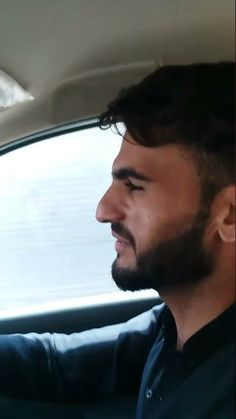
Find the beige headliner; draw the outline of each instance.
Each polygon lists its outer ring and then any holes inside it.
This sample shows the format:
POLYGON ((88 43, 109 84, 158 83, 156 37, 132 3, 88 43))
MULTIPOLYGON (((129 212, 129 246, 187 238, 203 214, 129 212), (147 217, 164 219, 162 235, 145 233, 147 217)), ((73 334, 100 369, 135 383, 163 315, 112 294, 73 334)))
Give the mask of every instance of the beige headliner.
POLYGON ((22 105, 18 105, 0 114, 0 143, 3 144, 20 137, 68 122, 91 117, 103 110, 106 104, 121 87, 139 79, 154 68, 155 63, 185 63, 200 61, 234 60, 234 0, 0 0, 0 67, 16 79, 35 96, 35 101, 22 105))

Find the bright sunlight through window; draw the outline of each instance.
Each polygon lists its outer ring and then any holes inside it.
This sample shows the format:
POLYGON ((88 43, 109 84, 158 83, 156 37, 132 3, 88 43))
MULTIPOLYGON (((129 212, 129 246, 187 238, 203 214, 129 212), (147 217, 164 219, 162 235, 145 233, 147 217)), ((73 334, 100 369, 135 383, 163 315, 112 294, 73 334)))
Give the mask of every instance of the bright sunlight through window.
POLYGON ((127 293, 121 293, 112 281, 110 270, 111 264, 115 257, 114 244, 109 225, 101 225, 95 219, 96 205, 111 181, 111 166, 120 146, 120 137, 109 130, 103 131, 97 128, 92 128, 59 136, 23 147, 0 157, 0 253, 1 257, 0 270, 0 317, 52 310, 60 308, 111 300, 121 294, 128 298, 127 293))

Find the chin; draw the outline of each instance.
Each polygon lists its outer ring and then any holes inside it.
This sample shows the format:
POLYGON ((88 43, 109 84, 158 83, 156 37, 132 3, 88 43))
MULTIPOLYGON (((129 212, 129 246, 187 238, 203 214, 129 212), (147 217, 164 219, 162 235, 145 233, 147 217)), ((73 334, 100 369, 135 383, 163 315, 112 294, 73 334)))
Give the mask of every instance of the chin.
POLYGON ((137 291, 143 289, 147 289, 147 288, 146 284, 143 284, 143 279, 139 277, 135 268, 133 269, 130 264, 123 264, 119 263, 119 259, 117 259, 113 262, 112 267, 112 276, 118 288, 124 291, 137 291))
POLYGON ((116 265, 118 269, 133 270, 137 269, 136 268, 136 261, 133 260, 133 258, 125 256, 126 255, 118 255, 114 262, 116 265))

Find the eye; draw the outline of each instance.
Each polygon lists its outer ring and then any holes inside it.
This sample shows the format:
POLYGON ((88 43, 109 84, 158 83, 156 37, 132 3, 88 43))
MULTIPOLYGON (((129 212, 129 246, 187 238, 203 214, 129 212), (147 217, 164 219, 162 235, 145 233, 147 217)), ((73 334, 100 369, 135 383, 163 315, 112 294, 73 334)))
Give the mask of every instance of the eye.
POLYGON ((143 187, 136 185, 129 180, 126 183, 125 181, 125 186, 127 187, 129 191, 134 191, 143 190, 143 187))

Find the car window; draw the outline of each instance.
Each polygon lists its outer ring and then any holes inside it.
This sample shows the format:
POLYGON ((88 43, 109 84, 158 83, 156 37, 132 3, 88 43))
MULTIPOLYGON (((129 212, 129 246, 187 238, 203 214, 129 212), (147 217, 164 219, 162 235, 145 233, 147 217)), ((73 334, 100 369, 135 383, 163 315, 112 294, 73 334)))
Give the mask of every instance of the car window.
POLYGON ((27 307, 31 311, 37 308, 70 305, 75 299, 84 297, 86 303, 90 302, 92 297, 105 296, 109 298, 119 292, 111 277, 110 270, 111 264, 115 257, 114 244, 108 224, 102 225, 96 221, 95 214, 97 203, 109 185, 112 162, 120 147, 120 137, 110 130, 102 131, 96 127, 62 135, 22 147, 1 156, 0 173, 0 253, 1 257, 0 270, 0 312, 2 316, 13 311, 17 314, 27 307))

